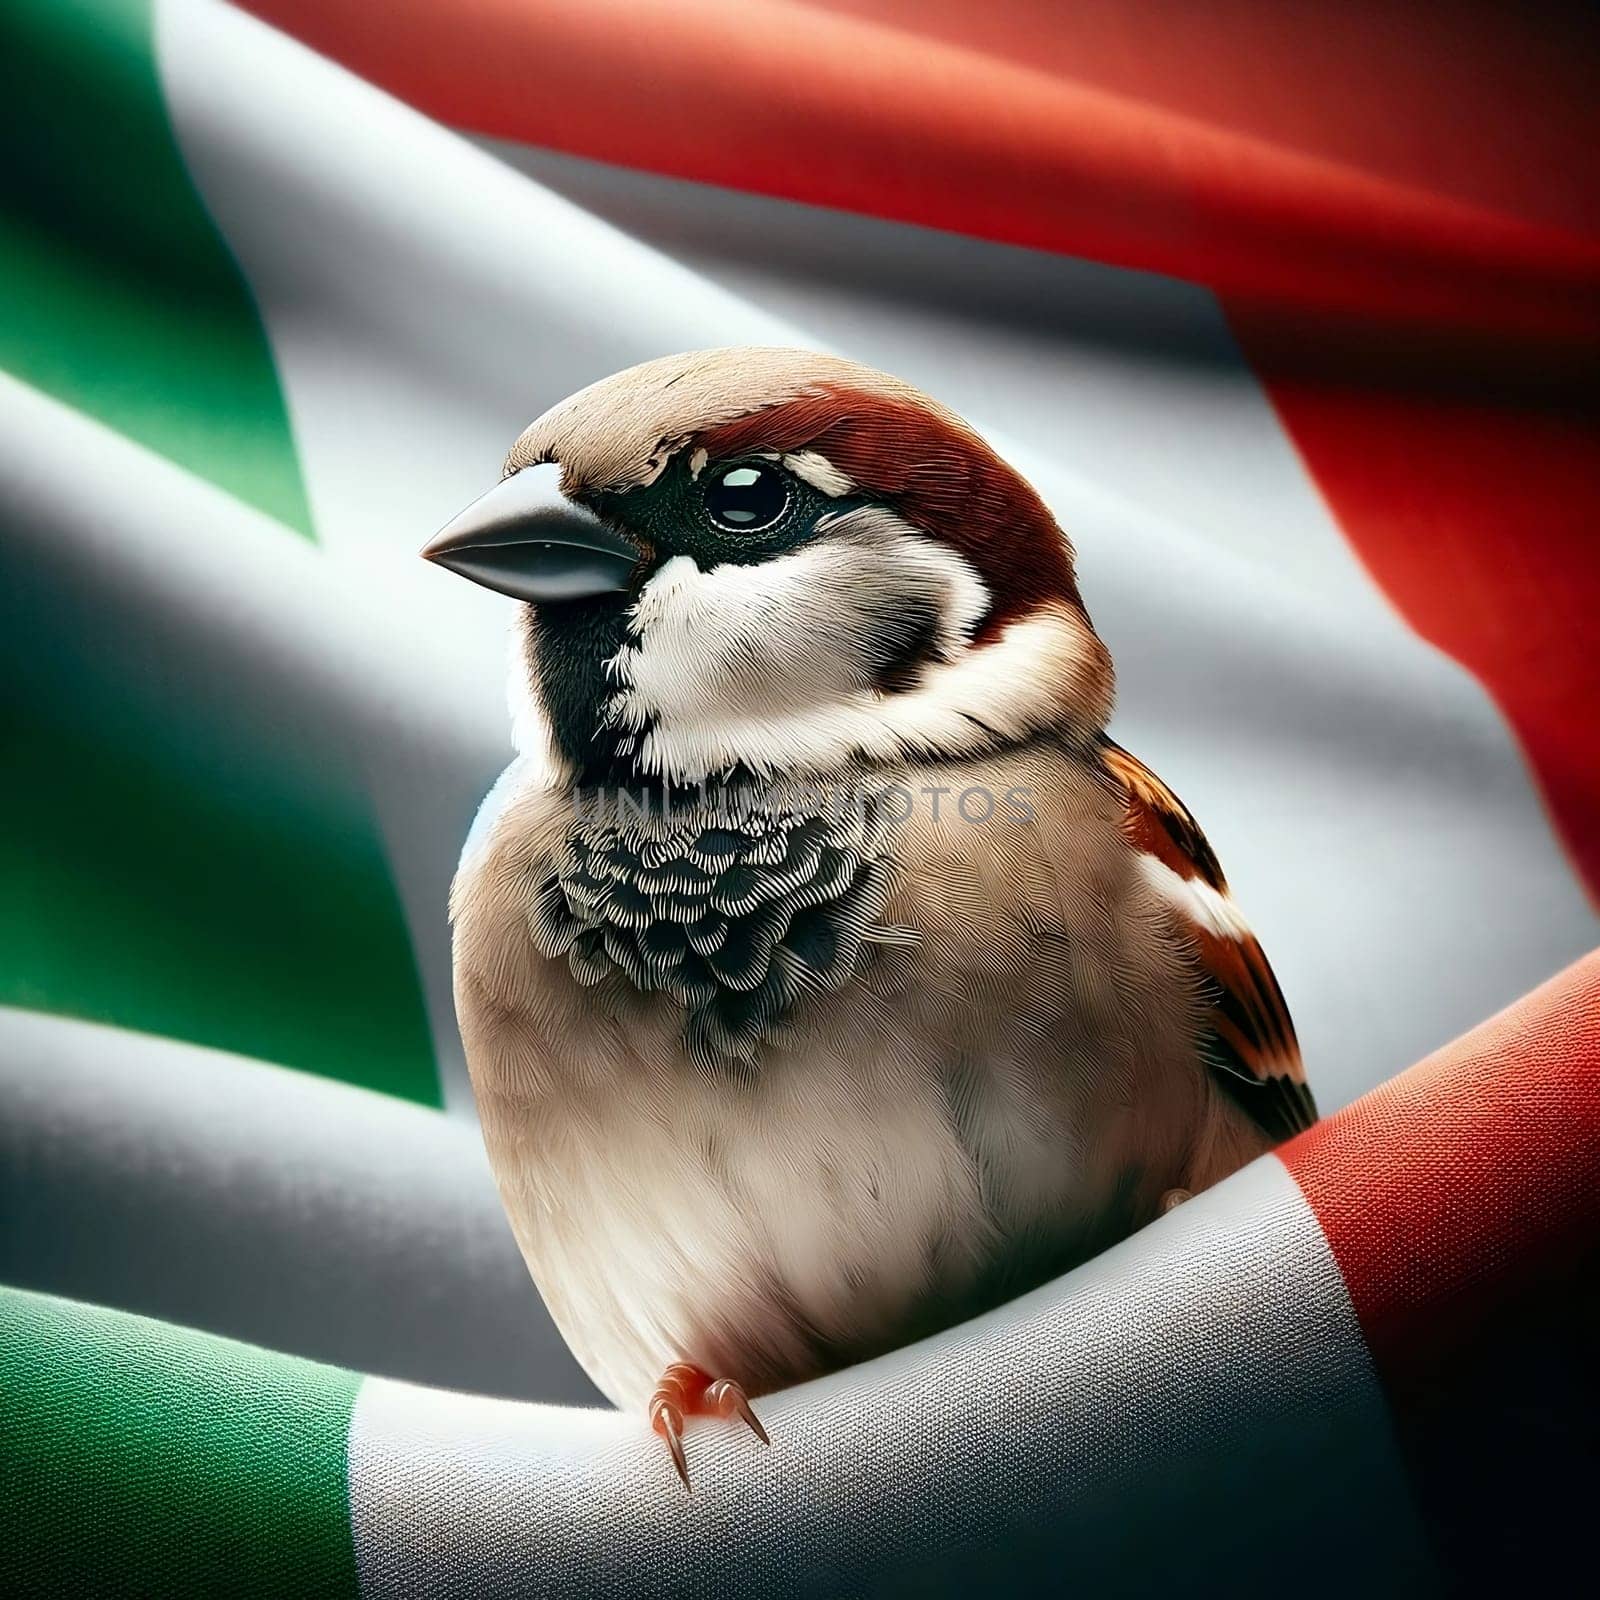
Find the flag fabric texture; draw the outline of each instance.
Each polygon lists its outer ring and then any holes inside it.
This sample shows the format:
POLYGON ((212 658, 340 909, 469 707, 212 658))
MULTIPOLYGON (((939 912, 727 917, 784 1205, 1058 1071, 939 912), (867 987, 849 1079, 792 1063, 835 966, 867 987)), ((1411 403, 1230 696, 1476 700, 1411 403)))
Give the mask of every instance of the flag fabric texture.
POLYGON ((1592 169, 1592 18, 1414 6, 1301 13, 1246 0, 1203 8, 775 0, 401 0, 380 9, 344 0, 14 0, 0 19, 0 751, 0 1588, 12 1593, 688 1594, 1097 1588, 1425 1592, 1507 1583, 1578 1558, 1594 1476, 1600 1130, 1600 646, 1600 193, 1592 169), (1200 816, 1282 980, 1326 1121, 1080 1271, 943 1337, 763 1403, 774 1447, 699 1427, 692 1501, 641 1419, 600 1411, 524 1272, 487 1175, 450 1004, 446 886, 474 807, 509 753, 503 687, 509 603, 426 568, 419 546, 488 484, 520 427, 571 389, 651 355, 728 343, 809 344, 895 371, 965 413, 1039 486, 1077 546, 1083 594, 1119 665, 1117 731, 1200 816))

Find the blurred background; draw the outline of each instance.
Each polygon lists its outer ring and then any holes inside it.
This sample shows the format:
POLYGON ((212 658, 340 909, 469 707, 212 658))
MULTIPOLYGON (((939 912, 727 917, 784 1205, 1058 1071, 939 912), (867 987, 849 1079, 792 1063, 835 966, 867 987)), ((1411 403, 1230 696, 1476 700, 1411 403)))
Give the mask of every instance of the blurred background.
POLYGON ((1600 477, 1594 427, 1600 300, 1593 9, 1357 5, 721 0, 260 1, 246 11, 207 0, 11 0, 0 27, 0 1168, 0 1278, 382 1373, 525 1397, 592 1399, 525 1280, 482 1162, 450 999, 446 887, 475 805, 511 752, 503 686, 510 603, 423 565, 419 546, 494 480, 511 439, 552 401, 621 366, 678 349, 741 343, 817 345, 896 372, 963 412, 1040 487, 1078 549, 1082 592, 1121 672, 1116 732, 1196 810, 1282 980, 1321 1106, 1333 1110, 1521 994, 1596 942, 1600 874, 1600 477))

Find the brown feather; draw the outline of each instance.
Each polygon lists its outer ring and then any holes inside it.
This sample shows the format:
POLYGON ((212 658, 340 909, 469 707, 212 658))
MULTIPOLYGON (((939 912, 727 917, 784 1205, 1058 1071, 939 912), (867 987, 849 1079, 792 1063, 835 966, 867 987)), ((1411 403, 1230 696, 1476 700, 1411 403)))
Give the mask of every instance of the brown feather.
MULTIPOLYGON (((1264 1129, 1279 1139, 1310 1125, 1317 1116, 1287 1005, 1260 943, 1243 928, 1237 936, 1219 933, 1186 916, 1179 919, 1206 984, 1208 1004, 1202 1048, 1224 1086, 1264 1129)), ((1217 858, 1192 814, 1158 776, 1122 747, 1107 739, 1102 750, 1103 767, 1125 795, 1124 831, 1132 844, 1187 880, 1198 880, 1220 895, 1227 895, 1227 884, 1217 858)))

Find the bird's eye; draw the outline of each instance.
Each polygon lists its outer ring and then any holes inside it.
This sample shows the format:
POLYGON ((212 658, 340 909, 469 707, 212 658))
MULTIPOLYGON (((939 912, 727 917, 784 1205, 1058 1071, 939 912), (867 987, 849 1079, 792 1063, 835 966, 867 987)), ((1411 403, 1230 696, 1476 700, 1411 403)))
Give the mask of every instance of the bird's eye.
POLYGON ((789 503, 789 491, 786 475, 775 467, 749 463, 726 466, 716 470, 705 488, 705 502, 709 515, 718 526, 731 531, 750 532, 771 526, 782 517, 789 503))

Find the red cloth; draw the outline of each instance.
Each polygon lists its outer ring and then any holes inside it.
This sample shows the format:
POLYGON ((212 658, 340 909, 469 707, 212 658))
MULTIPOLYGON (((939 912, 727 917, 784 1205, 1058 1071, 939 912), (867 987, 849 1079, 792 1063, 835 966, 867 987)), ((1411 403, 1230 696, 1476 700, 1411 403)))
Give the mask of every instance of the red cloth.
POLYGON ((1311 1203, 1335 1253, 1379 1368, 1394 1377, 1429 1365, 1441 1339, 1467 1340, 1495 1309, 1578 1260, 1600 1240, 1600 952, 1584 959, 1472 1032, 1294 1139, 1279 1152, 1311 1203))
POLYGON ((1395 1417, 1421 1509, 1445 1566, 1468 1590, 1522 1588, 1536 1572, 1558 1573, 1570 1558, 1572 1530, 1586 1526, 1600 1459, 1593 1432, 1600 1407, 1600 983, 1600 953, 1589 956, 1447 1048, 1291 1141, 1279 1153, 1308 1198, 1337 1260, 1395 1417))

